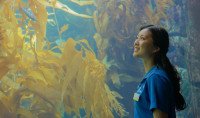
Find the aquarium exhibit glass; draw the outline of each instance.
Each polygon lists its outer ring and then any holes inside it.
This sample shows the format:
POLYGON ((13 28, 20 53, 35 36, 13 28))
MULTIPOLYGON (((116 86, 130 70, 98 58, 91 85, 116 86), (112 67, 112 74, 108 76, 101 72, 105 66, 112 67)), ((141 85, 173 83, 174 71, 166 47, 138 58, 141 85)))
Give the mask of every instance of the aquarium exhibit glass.
POLYGON ((199 61, 200 57, 200 21, 200 0, 0 0, 0 118, 133 118, 134 112, 133 96, 138 85, 145 73, 143 64, 141 60, 133 57, 134 48, 133 47, 134 42, 141 26, 151 24, 163 27, 169 32, 170 40, 170 46, 167 55, 182 77, 181 84, 181 91, 187 103, 187 107, 185 110, 176 112, 177 118, 200 118, 200 65, 199 61))

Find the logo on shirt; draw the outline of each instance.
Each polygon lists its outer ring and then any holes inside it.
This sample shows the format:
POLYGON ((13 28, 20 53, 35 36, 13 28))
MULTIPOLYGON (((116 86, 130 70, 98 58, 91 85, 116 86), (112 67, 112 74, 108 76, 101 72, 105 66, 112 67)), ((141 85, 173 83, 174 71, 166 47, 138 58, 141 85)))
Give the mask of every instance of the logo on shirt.
POLYGON ((134 93, 133 100, 138 101, 139 101, 140 95, 141 95, 143 90, 144 90, 145 84, 141 85, 140 87, 140 84, 136 93, 134 93))

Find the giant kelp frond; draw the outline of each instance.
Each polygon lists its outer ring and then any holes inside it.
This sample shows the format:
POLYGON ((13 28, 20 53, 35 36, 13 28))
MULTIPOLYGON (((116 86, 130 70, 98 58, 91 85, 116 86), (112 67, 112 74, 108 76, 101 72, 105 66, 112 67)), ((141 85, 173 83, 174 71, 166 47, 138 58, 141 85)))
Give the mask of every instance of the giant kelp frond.
POLYGON ((4 43, 5 45, 6 35, 6 29, 5 28, 1 26, 3 22, 1 20, 0 23, 0 51, 2 55, 2 51, 5 50, 6 47, 3 46, 5 46, 4 43))
POLYGON ((1 71, 0 76, 0 80, 11 70, 14 65, 18 63, 18 58, 16 53, 17 51, 17 47, 18 47, 21 40, 19 39, 18 32, 17 33, 18 29, 16 22, 15 23, 16 19, 17 18, 13 17, 14 13, 10 7, 8 4, 8 6, 4 6, 2 10, 0 12, 1 15, 0 20, 0 61, 1 59, 0 64, 1 71), (9 14, 7 14, 8 12, 9 10, 9 14))
POLYGON ((35 32, 37 39, 37 45, 36 50, 40 52, 41 51, 42 51, 44 46, 45 46, 44 38, 46 37, 46 31, 47 19, 48 13, 47 15, 46 7, 43 5, 42 5, 38 2, 34 0, 30 0, 29 2, 31 9, 35 15, 38 21, 38 22, 31 21, 31 24, 35 31, 35 32), (38 7, 35 7, 36 6, 38 7))
POLYGON ((68 24, 64 25, 61 29, 60 34, 61 34, 68 29, 68 24))
MULTIPOLYGON (((125 112, 122 106, 115 98, 120 97, 117 93, 111 92, 105 84, 106 74, 106 66, 96 59, 96 55, 86 40, 75 41, 71 38, 68 39, 66 43, 62 43, 62 46, 58 46, 62 53, 58 53, 54 52, 48 48, 44 50, 44 46, 48 45, 45 39, 46 37, 46 33, 47 15, 46 6, 34 0, 29 0, 29 4, 31 9, 37 18, 38 22, 29 20, 27 24, 24 16, 16 19, 15 10, 18 9, 19 0, 17 0, 10 6, 5 4, 0 11, 1 15, 0 20, 0 53, 1 51, 0 60, 0 83, 1 81, 0 90, 0 117, 6 118, 7 117, 21 117, 40 118, 44 117, 53 118, 58 118, 63 117, 65 112, 69 113, 75 112, 77 116, 80 116, 79 110, 84 109, 88 118, 91 114, 93 117, 110 118, 114 117, 112 112, 114 111, 123 117, 125 112), (75 47, 80 46, 80 51, 75 47), (21 22, 21 24, 17 26, 17 22, 21 22), (16 5, 15 9, 11 9, 16 5)), ((62 32, 64 32, 68 27, 64 25, 62 32)), ((61 5, 58 1, 56 5, 61 5)))
POLYGON ((168 20, 167 15, 165 13, 166 9, 170 7, 170 5, 174 5, 173 1, 171 0, 161 0, 163 1, 158 0, 154 0, 154 1, 156 5, 154 9, 152 8, 152 4, 153 4, 150 0, 149 3, 151 4, 147 4, 144 9, 145 15, 147 16, 149 23, 155 24, 159 25, 161 21, 162 18, 166 20, 167 22, 168 20))
POLYGON ((134 35, 133 32, 137 29, 132 27, 137 27, 138 23, 143 24, 147 23, 147 22, 151 24, 159 24, 161 23, 161 19, 168 21, 168 19, 166 13, 165 13, 167 8, 174 4, 172 0, 154 0, 156 1, 148 0, 139 1, 133 0, 118 0, 120 1, 112 0, 98 0, 97 3, 97 9, 93 14, 95 26, 98 32, 101 35, 107 38, 111 38, 113 37, 118 40, 123 41, 123 39, 128 39, 132 37, 130 36, 134 35), (153 6, 155 7, 153 9, 152 5, 153 6))
POLYGON ((75 3, 81 6, 86 5, 90 5, 94 3, 94 0, 86 0, 88 1, 82 0, 70 0, 70 1, 75 3))
POLYGON ((6 4, 5 5, 2 10, 1 12, 0 10, 1 15, 0 20, 0 33, 1 43, 0 41, 1 47, 0 47, 1 49, 0 51, 2 56, 2 54, 11 54, 16 48, 19 44, 19 43, 21 40, 19 39, 18 32, 17 20, 16 20, 14 12, 10 6, 6 4))
POLYGON ((107 47, 108 47, 109 43, 109 39, 103 39, 99 33, 96 33, 93 37, 95 40, 97 44, 98 52, 98 59, 103 60, 105 58, 106 54, 105 52, 107 47))
MULTIPOLYGON (((63 82, 62 81, 63 84, 61 92, 62 92, 61 96, 65 104, 65 108, 68 113, 71 113, 71 111, 75 111, 76 113, 80 115, 79 112, 79 108, 81 108, 85 109, 88 118, 92 112, 93 117, 113 117, 112 112, 112 106, 114 110, 118 110, 122 111, 123 108, 118 106, 118 107, 111 105, 113 101, 108 98, 113 98, 113 95, 109 94, 108 93, 107 89, 105 88, 106 70, 105 66, 100 63, 96 58, 96 56, 93 52, 82 45, 82 51, 78 51, 74 48, 78 42, 77 43, 71 39, 68 39, 67 43, 65 47, 64 52, 62 59, 62 66, 65 72, 64 73, 66 76, 63 82), (84 58, 83 53, 85 53, 85 57, 84 58), (68 60, 70 61, 65 61, 68 60)), ((84 42, 88 47, 89 45, 83 40, 79 42, 84 42)), ((120 114, 123 116, 126 114, 120 114)), ((87 48, 91 49, 90 47, 87 48)))
POLYGON ((121 95, 114 91, 110 91, 109 87, 106 85, 105 84, 105 88, 108 94, 109 100, 110 102, 111 100, 110 104, 112 108, 113 109, 114 109, 117 114, 122 117, 127 115, 128 114, 122 106, 124 106, 122 104, 118 102, 116 98, 120 99, 124 99, 123 98, 121 95))
POLYGON ((58 9, 60 9, 71 14, 82 17, 87 18, 91 18, 93 17, 88 15, 82 14, 80 14, 74 11, 66 5, 60 2, 55 0, 47 2, 49 1, 47 0, 41 0, 37 1, 44 5, 50 7, 54 7, 58 9))

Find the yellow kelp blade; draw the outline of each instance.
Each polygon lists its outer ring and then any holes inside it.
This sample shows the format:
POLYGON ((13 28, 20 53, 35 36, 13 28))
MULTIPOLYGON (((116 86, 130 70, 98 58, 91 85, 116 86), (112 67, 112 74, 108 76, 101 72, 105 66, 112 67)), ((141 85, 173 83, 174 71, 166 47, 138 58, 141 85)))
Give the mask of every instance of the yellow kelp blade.
POLYGON ((75 3, 81 6, 88 5, 90 5, 94 3, 94 0, 83 1, 77 0, 70 0, 70 1, 75 3))
POLYGON ((61 34, 68 29, 68 24, 64 25, 61 29, 60 34, 61 34))
MULTIPOLYGON (((62 2, 56 1, 55 6, 55 8, 57 8, 69 13, 74 15, 77 16, 83 17, 86 18, 93 18, 93 17, 88 15, 82 14, 80 14, 76 12, 71 9, 66 5, 61 3, 62 2)), ((50 3, 45 0, 39 0, 37 1, 46 6, 53 7, 52 1, 51 3, 50 3)))
POLYGON ((52 26, 55 26, 56 24, 54 20, 52 19, 48 19, 48 23, 52 26))
POLYGON ((32 118, 38 118, 32 114, 34 113, 32 113, 28 110, 22 107, 17 109, 17 113, 21 115, 19 116, 32 118))
POLYGON ((56 4, 56 6, 55 7, 62 10, 74 15, 83 17, 88 18, 92 18, 92 16, 89 16, 84 14, 80 14, 70 9, 68 6, 61 3, 57 1, 56 4))

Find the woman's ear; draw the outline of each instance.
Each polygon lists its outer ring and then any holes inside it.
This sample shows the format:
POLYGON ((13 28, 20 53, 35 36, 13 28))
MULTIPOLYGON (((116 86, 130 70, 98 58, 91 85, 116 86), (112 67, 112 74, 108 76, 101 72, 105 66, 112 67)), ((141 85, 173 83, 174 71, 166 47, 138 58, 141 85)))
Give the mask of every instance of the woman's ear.
POLYGON ((156 46, 157 47, 154 47, 153 53, 159 52, 160 50, 160 48, 156 46))

